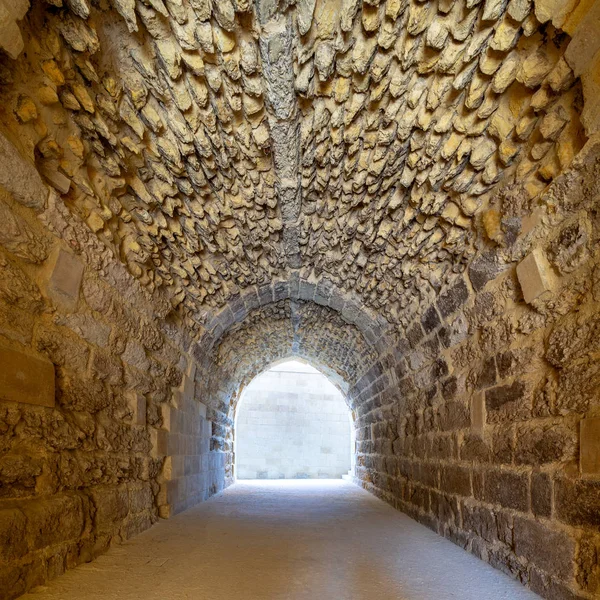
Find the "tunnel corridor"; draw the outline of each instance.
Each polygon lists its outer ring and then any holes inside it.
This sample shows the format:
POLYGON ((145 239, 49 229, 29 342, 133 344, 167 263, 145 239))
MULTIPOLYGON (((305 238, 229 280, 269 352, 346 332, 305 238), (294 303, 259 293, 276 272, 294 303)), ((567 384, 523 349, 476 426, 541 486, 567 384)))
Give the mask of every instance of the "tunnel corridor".
MULTIPOLYGON (((159 598, 407 598, 599 600, 600 589, 600 0, 0 0, 0 598, 159 598), (351 469, 343 482, 236 482, 237 441, 256 449, 261 432, 248 429, 241 439, 236 423, 256 376, 289 359, 317 369, 343 397, 351 422, 351 469)), ((314 393, 310 433, 289 429, 289 436, 308 458, 285 471, 283 445, 274 444, 247 464, 249 476, 340 476, 342 461, 331 458, 339 431, 326 425, 329 400, 314 393)))

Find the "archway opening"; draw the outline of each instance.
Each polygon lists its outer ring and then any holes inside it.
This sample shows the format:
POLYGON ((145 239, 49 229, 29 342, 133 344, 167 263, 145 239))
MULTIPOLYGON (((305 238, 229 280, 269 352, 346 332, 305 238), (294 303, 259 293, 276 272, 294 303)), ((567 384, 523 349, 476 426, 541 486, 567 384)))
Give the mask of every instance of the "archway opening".
POLYGON ((351 413, 341 391, 321 372, 307 363, 298 359, 288 359, 273 366, 253 379, 243 392, 236 410, 235 423, 235 474, 237 479, 336 479, 353 472, 354 450, 354 430, 351 413))

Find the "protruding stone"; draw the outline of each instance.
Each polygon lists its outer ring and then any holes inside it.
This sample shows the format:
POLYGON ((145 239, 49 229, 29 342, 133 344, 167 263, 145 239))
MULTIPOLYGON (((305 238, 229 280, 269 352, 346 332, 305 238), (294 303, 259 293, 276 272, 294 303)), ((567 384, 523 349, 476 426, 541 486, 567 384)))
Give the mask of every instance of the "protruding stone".
POLYGON ((0 347, 0 399, 9 402, 17 402, 49 407, 53 407, 55 403, 55 376, 53 363, 39 356, 35 356, 5 347, 0 347))
POLYGON ((37 118, 38 115, 36 106, 32 99, 26 96, 20 96, 17 102, 17 106, 15 111, 19 119, 22 123, 26 123, 32 120, 37 118))
POLYGON ((75 256, 59 248, 56 258, 47 286, 47 292, 50 298, 59 304, 67 308, 72 309, 76 307, 78 301, 84 267, 82 262, 75 256))
POLYGON ((600 474, 600 417, 590 417, 583 419, 580 423, 580 466, 581 472, 585 474, 596 475, 600 474))
POLYGON ((547 261, 540 248, 536 248, 524 259, 517 265, 517 275, 523 294, 525 302, 530 303, 537 298, 550 289, 547 261))
POLYGON ((297 10, 298 28, 301 35, 307 34, 312 24, 312 20, 316 2, 316 0, 300 0, 297 4, 297 10))
POLYGON ((39 170, 42 175, 56 190, 62 194, 68 193, 71 185, 71 180, 57 169, 56 164, 41 164, 39 170))
POLYGON ((471 428, 472 432, 481 437, 483 437, 486 420, 485 411, 485 396, 483 392, 477 392, 473 394, 471 401, 470 411, 471 419, 471 428))

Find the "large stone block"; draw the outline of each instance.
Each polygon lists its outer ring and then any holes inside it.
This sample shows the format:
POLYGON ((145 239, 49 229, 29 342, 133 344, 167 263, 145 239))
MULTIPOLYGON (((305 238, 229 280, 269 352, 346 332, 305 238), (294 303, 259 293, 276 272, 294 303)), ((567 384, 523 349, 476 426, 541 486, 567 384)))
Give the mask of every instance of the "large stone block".
POLYGON ((147 405, 145 396, 137 392, 131 392, 128 397, 128 402, 132 415, 132 424, 140 426, 146 426, 147 410, 147 405))
POLYGON ((517 275, 523 294, 525 302, 530 303, 537 298, 550 289, 550 283, 547 262, 540 249, 535 249, 517 265, 517 275))
POLYGON ((145 483, 139 487, 131 488, 129 490, 129 496, 130 512, 133 514, 152 509, 154 505, 154 496, 152 492, 152 489, 149 483, 145 483))
POLYGON ((53 407, 55 403, 55 378, 54 365, 46 359, 0 346, 0 399, 7 401, 28 403, 42 406, 53 407))
POLYGON ((496 541, 498 537, 497 531, 496 520, 493 512, 487 508, 474 505, 472 506, 465 503, 462 507, 463 527, 467 530, 472 531, 487 541, 492 542, 496 541))
POLYGON ((516 380, 511 384, 490 388, 485 391, 485 399, 486 409, 489 421, 512 420, 521 412, 525 404, 526 386, 522 381, 516 380))
POLYGON ((563 531, 550 528, 533 519, 518 517, 514 519, 513 534, 515 553, 533 563, 545 571, 552 574, 561 579, 567 579, 572 576, 575 551, 575 541, 563 531))
POLYGON ((576 459, 576 435, 575 431, 556 423, 549 425, 538 425, 534 426, 524 425, 518 427, 516 436, 517 440, 515 451, 515 464, 541 465, 547 463, 563 461, 569 459, 576 459))
POLYGON ((471 428, 474 433, 480 436, 483 436, 486 421, 485 408, 485 398, 482 392, 473 393, 471 400, 471 408, 470 412, 471 420, 471 428))
POLYGON ((129 512, 129 495, 126 487, 122 486, 118 488, 108 487, 102 487, 94 488, 89 495, 95 508, 94 521, 94 526, 97 533, 110 534, 116 533, 119 526, 129 512))
POLYGON ((445 431, 467 428, 470 424, 470 416, 468 407, 457 401, 450 401, 439 407, 438 414, 438 421, 440 430, 445 431))
POLYGON ((68 540, 77 540, 81 535, 84 529, 85 521, 84 502, 80 496, 57 495, 49 498, 43 498, 29 502, 22 509, 27 518, 27 530, 28 542, 31 549, 39 549, 68 540))
POLYGON ((79 293, 83 274, 84 266, 80 259, 60 248, 57 254, 55 263, 47 285, 47 291, 50 298, 67 309, 72 310, 76 307, 79 297, 79 293))
POLYGON ((509 508, 525 512, 529 510, 529 478, 527 474, 509 471, 495 470, 489 470, 485 472, 484 481, 484 497, 487 502, 501 505, 502 507, 509 508))
POLYGON ((161 429, 159 430, 153 429, 151 430, 152 448, 152 456, 156 458, 162 457, 167 455, 168 451, 169 436, 169 432, 165 430, 161 429))
POLYGON ((469 468, 455 465, 449 465, 441 468, 441 481, 440 486, 443 491, 464 496, 471 496, 471 474, 469 468))
POLYGON ((533 514, 539 517, 550 517, 552 510, 552 479, 548 473, 533 473, 531 479, 531 506, 533 514))
POLYGON ((555 483, 554 503, 556 515, 560 520, 572 526, 600 528, 600 481, 588 480, 577 481, 565 478, 560 478, 555 483))
POLYGON ((582 419, 580 423, 580 467, 583 474, 600 474, 600 417, 582 419))
POLYGON ((24 555, 27 551, 27 545, 25 536, 26 526, 26 519, 23 513, 17 508, 8 508, 0 510, 0 561, 7 562, 17 559, 24 555))

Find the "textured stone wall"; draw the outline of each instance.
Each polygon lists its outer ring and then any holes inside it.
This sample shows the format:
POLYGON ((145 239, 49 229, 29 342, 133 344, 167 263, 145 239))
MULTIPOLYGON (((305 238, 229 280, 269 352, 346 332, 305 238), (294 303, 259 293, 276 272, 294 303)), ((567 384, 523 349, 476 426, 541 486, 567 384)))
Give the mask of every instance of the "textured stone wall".
MULTIPOLYGON (((570 37, 579 31, 573 17, 563 22, 539 1, 450 2, 323 0, 294 3, 198 0, 173 3, 116 2, 111 6, 77 0, 50 9, 38 1, 20 23, 24 49, 15 60, 2 60, 0 97, 3 128, 90 228, 145 287, 163 289, 191 328, 202 328, 208 313, 219 310, 248 287, 290 277, 288 270, 306 267, 318 277, 324 274, 341 289, 359 295, 363 304, 379 311, 390 323, 406 325, 452 273, 465 267, 475 253, 473 229, 499 181, 516 176, 532 200, 570 163, 585 141, 582 81, 594 98, 593 78, 584 76, 595 67, 570 49, 570 37)), ((585 115, 588 136, 594 118, 585 115)))
POLYGON ((598 357, 599 271, 597 206, 600 198, 600 146, 593 144, 576 160, 576 168, 561 177, 545 192, 534 226, 518 186, 509 186, 497 194, 497 209, 518 225, 516 238, 507 230, 495 245, 482 238, 482 253, 453 284, 441 290, 437 299, 407 329, 396 348, 395 374, 390 370, 359 386, 357 475, 360 483, 398 508, 532 588, 544 598, 597 598, 600 591, 599 537, 600 494, 599 443, 600 409, 598 357), (376 395, 368 405, 361 398, 376 395))
POLYGON ((163 297, 145 292, 83 224, 63 206, 54 191, 49 191, 28 164, 13 153, 10 160, 14 192, 0 186, 0 414, 0 598, 12 598, 80 563, 91 560, 115 541, 124 540, 151 526, 159 518, 184 507, 172 488, 185 484, 187 505, 205 498, 223 486, 223 469, 217 470, 219 456, 210 456, 210 424, 200 416, 202 405, 194 398, 193 361, 186 352, 191 340, 163 297))

